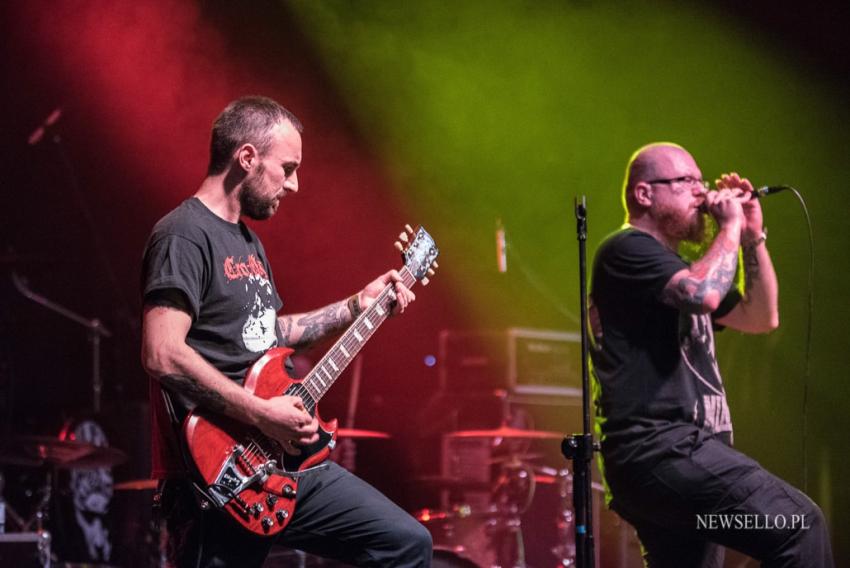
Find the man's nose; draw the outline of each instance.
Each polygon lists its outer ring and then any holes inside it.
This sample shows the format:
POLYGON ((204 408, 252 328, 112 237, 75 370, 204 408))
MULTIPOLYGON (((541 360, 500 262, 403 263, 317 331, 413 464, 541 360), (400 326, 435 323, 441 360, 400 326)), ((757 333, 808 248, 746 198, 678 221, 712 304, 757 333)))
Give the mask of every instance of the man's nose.
POLYGON ((285 180, 284 184, 284 188, 288 191, 293 193, 297 193, 299 188, 297 173, 293 173, 290 177, 285 180))

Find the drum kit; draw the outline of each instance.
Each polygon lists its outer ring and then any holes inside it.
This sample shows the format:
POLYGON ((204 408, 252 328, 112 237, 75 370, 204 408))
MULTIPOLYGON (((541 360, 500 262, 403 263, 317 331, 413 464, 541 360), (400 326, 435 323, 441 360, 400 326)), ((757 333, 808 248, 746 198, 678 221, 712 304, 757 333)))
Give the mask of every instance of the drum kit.
MULTIPOLYGON (((91 516, 105 512, 109 500, 91 491, 80 497, 72 490, 75 484, 68 480, 84 477, 92 481, 104 477, 101 473, 126 461, 128 456, 118 449, 67 438, 45 436, 28 435, 8 438, 0 448, 0 480, 4 469, 35 472, 33 478, 41 482, 25 492, 28 499, 22 505, 19 501, 20 514, 4 497, 0 482, 0 504, 5 522, 2 536, 4 542, 24 542, 31 540, 37 547, 38 565, 47 566, 57 559, 57 550, 61 549, 63 557, 69 542, 70 522, 65 518, 73 515, 73 509, 77 505, 85 509, 89 505, 95 506, 83 512, 91 516), (102 512, 98 506, 103 505, 102 512)), ((1 555, 3 562, 14 560, 1 555)), ((88 487, 104 485, 91 482, 88 487)), ((111 495, 111 487, 104 487, 107 492, 111 495)))
POLYGON ((505 447, 508 451, 502 455, 490 457, 487 462, 494 472, 487 481, 481 479, 469 480, 452 477, 429 476, 416 480, 444 489, 447 495, 458 495, 452 491, 458 488, 468 490, 474 494, 486 493, 486 505, 474 505, 449 501, 444 508, 418 510, 414 515, 432 534, 435 552, 433 565, 439 568, 485 568, 496 567, 525 568, 528 564, 526 556, 527 549, 523 533, 523 520, 532 505, 538 484, 555 486, 559 502, 554 517, 545 521, 548 526, 557 526, 557 535, 546 555, 547 560, 558 566, 574 566, 575 552, 573 542, 572 490, 571 477, 567 468, 557 469, 532 463, 543 457, 544 453, 528 453, 528 446, 532 441, 561 440, 563 433, 503 426, 493 429, 456 431, 445 435, 449 440, 478 439, 488 441, 492 447, 505 447))
MULTIPOLYGON (((574 549, 572 542, 571 478, 568 471, 534 464, 545 454, 527 452, 530 442, 562 439, 562 433, 514 428, 503 426, 495 429, 457 431, 445 435, 450 439, 478 439, 507 448, 509 452, 491 457, 487 463, 495 473, 490 480, 473 480, 443 475, 423 476, 413 480, 418 484, 430 487, 448 495, 457 495, 465 491, 488 495, 488 504, 482 506, 458 502, 445 502, 442 507, 421 509, 412 514, 431 532, 434 542, 434 566, 440 568, 475 568, 506 567, 519 568, 527 566, 522 520, 531 505, 539 485, 556 488, 559 503, 555 518, 545 520, 547 525, 557 527, 557 541, 548 553, 558 566, 574 566, 574 549)), ((52 525, 48 519, 55 510, 56 477, 72 471, 114 467, 126 461, 128 456, 118 449, 76 440, 45 436, 20 436, 9 439, 0 449, 0 465, 37 469, 44 472, 42 486, 32 493, 36 504, 22 516, 6 503, 6 530, 41 535, 49 552, 52 525)), ((350 440, 378 440, 391 438, 389 434, 375 430, 340 429, 337 437, 350 440)), ((112 491, 155 491, 157 480, 134 479, 112 485, 112 491)), ((162 535, 153 535, 152 542, 163 544, 162 535)), ((311 564, 299 557, 304 566, 311 564)))
POLYGON ((123 463, 128 458, 125 453, 117 449, 69 439, 68 440, 46 436, 20 436, 12 438, 0 448, 0 465, 8 465, 29 468, 39 468, 45 471, 42 487, 38 490, 39 498, 31 514, 25 517, 20 515, 6 503, 5 507, 7 531, 14 525, 22 532, 33 531, 41 532, 45 530, 44 524, 49 515, 53 496, 53 478, 58 470, 89 470, 99 468, 109 468, 123 463))

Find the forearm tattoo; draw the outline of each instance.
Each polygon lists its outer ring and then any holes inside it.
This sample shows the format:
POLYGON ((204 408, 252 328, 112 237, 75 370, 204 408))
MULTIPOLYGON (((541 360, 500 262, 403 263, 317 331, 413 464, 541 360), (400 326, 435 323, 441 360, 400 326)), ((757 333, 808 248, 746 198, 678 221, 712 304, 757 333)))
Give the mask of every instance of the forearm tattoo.
POLYGON ((721 242, 715 243, 701 260, 694 265, 691 276, 683 277, 664 290, 662 300, 667 304, 686 311, 700 311, 707 296, 715 292, 722 300, 730 289, 734 281, 738 255, 738 245, 730 239, 724 238, 721 242))
POLYGON ((220 413, 224 413, 227 408, 227 402, 221 394, 201 384, 195 379, 185 375, 170 374, 159 377, 160 382, 167 388, 184 396, 205 409, 220 413))
POLYGON ((351 321, 351 313, 345 301, 341 301, 318 310, 300 316, 295 320, 291 317, 278 318, 279 324, 285 345, 292 347, 303 347, 323 338, 329 334, 333 333, 345 328, 351 321), (299 335, 297 328, 301 328, 299 335))
POLYGON ((288 346, 291 344, 292 318, 288 316, 277 317, 278 326, 283 345, 288 346))
POLYGON ((760 278, 760 266, 757 251, 757 245, 755 246, 744 246, 742 250, 742 254, 745 273, 745 294, 743 300, 745 302, 749 302, 750 298, 749 294, 755 283, 760 278))

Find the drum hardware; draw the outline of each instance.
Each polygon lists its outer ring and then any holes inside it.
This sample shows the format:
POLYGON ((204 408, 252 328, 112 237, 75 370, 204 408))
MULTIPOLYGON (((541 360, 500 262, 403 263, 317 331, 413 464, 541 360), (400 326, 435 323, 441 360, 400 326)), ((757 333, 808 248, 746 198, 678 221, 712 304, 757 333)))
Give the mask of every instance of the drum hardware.
POLYGON ((60 469, 90 469, 102 467, 111 467, 123 463, 127 458, 126 454, 120 450, 71 440, 63 440, 48 436, 17 436, 6 444, 0 452, 0 463, 27 467, 46 468, 44 482, 38 491, 40 497, 32 515, 26 520, 14 513, 13 516, 22 531, 29 531, 34 527, 37 532, 43 532, 45 523, 48 519, 53 493, 53 471, 60 469))
POLYGON ((492 481, 488 481, 489 500, 491 504, 487 521, 487 544, 493 551, 494 560, 497 566, 520 568, 526 566, 523 535, 522 516, 529 508, 534 498, 539 467, 528 463, 544 455, 528 452, 528 444, 535 440, 559 440, 563 438, 563 433, 512 427, 504 422, 496 429, 466 430, 452 432, 445 436, 450 439, 490 439, 493 447, 503 446, 509 450, 507 454, 489 458, 485 461, 492 466, 498 466, 498 472, 492 481))
MULTIPOLYGON (((571 512, 569 502, 564 495, 564 480, 569 478, 568 472, 529 463, 544 456, 526 451, 528 447, 517 448, 517 444, 508 444, 509 453, 487 459, 486 464, 498 467, 498 473, 487 481, 460 479, 448 476, 426 476, 416 479, 420 483, 426 483, 446 490, 459 489, 487 491, 491 506, 475 508, 465 504, 442 509, 425 509, 415 513, 415 517, 427 527, 434 537, 435 549, 451 554, 456 564, 473 562, 482 567, 494 566, 524 568, 526 564, 523 535, 522 516, 529 508, 534 498, 538 478, 547 483, 560 485, 559 496, 561 503, 556 521, 559 527, 559 544, 553 551, 561 566, 570 566, 574 559, 568 546, 571 512)), ((504 425, 494 429, 456 431, 445 436, 452 439, 484 438, 493 440, 496 446, 504 441, 560 440, 564 437, 561 433, 517 428, 504 425)))
POLYGON ((92 351, 91 355, 92 365, 92 395, 93 399, 92 408, 95 413, 101 412, 102 381, 101 372, 101 351, 100 346, 102 338, 108 338, 112 336, 112 332, 104 326, 103 322, 97 318, 90 319, 80 315, 69 309, 31 290, 26 278, 13 271, 12 276, 13 284, 20 294, 26 298, 78 324, 87 329, 92 351))
POLYGON ((50 546, 56 544, 58 534, 60 542, 65 531, 61 514, 57 517, 51 519, 51 513, 55 511, 63 492, 57 493, 55 488, 59 473, 68 472, 72 476, 77 473, 85 475, 89 472, 97 471, 124 463, 128 458, 124 452, 118 449, 75 440, 72 433, 64 432, 58 437, 30 435, 13 437, 0 448, 0 463, 43 470, 43 478, 36 489, 25 493, 34 498, 35 502, 28 517, 21 517, 7 506, 8 517, 13 520, 22 534, 29 533, 40 535, 42 540, 50 546), (58 524, 47 530, 48 520, 58 524))

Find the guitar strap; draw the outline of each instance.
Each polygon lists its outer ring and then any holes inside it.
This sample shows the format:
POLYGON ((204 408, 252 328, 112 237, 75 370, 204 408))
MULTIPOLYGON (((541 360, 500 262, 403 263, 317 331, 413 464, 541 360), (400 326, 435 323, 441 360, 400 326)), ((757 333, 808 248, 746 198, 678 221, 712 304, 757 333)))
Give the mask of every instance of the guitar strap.
MULTIPOLYGON (((170 421, 172 434, 177 443, 184 469, 187 472, 195 472, 192 462, 188 458, 189 453, 181 434, 182 428, 182 421, 179 417, 170 393, 162 386, 160 391, 164 405, 170 421)), ((198 505, 201 510, 206 510, 210 508, 211 504, 215 502, 203 487, 202 487, 194 480, 195 476, 190 473, 189 478, 191 485, 194 490, 193 495, 198 505)))

